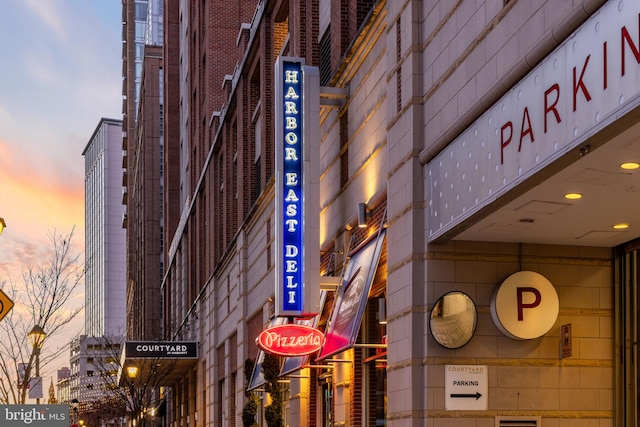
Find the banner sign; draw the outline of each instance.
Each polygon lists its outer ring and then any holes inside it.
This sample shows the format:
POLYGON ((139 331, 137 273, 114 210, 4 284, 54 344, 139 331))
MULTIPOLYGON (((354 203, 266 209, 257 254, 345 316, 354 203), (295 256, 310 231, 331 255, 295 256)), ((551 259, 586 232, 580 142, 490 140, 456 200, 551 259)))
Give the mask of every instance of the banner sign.
POLYGON ((43 398, 43 390, 42 377, 34 377, 36 376, 30 378, 28 388, 29 388, 28 397, 31 399, 38 399, 43 398))
POLYGON ((367 304, 369 293, 379 261, 386 232, 382 229, 379 235, 356 252, 351 254, 345 275, 346 282, 342 284, 336 301, 333 308, 326 333, 326 341, 319 354, 317 360, 325 358, 350 348, 356 342, 363 314, 367 304))
POLYGON ((0 426, 5 427, 25 426, 38 427, 69 427, 69 405, 0 405, 0 426))
POLYGON ((17 384, 18 388, 28 388, 29 386, 29 381, 26 381, 27 363, 21 362, 22 363, 18 363, 18 377, 17 384))
POLYGON ((317 67, 306 67, 300 58, 280 57, 276 64, 276 121, 276 287, 276 316, 311 317, 318 313, 319 297, 319 168, 318 164, 319 148, 319 76, 317 67))

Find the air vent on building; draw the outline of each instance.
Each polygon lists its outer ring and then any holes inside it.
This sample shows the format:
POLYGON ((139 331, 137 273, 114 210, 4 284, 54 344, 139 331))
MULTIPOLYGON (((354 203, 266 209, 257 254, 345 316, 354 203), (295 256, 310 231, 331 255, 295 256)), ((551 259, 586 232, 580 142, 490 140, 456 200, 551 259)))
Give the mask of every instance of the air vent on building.
POLYGON ((495 422, 495 427, 541 427, 541 417, 496 417, 495 422))

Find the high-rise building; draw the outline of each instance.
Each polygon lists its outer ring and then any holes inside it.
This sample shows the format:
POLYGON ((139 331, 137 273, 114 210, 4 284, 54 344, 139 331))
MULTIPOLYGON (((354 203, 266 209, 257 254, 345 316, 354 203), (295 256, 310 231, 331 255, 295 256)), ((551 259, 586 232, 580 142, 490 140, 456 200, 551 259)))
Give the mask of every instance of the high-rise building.
POLYGON ((121 346, 126 328, 126 236, 122 224, 125 213, 122 200, 126 177, 122 160, 122 121, 102 117, 82 153, 85 163, 85 333, 70 341, 70 367, 64 380, 59 379, 58 386, 61 403, 67 403, 76 398, 86 410, 90 402, 98 402, 108 395, 105 379, 100 373, 118 370, 112 348, 121 346))
POLYGON ((122 227, 124 208, 122 204, 123 182, 122 148, 122 121, 102 118, 82 153, 85 163, 85 333, 90 336, 98 337, 107 334, 123 335, 125 328, 125 271, 125 232, 122 227))
POLYGON ((126 218, 122 226, 126 228, 127 239, 126 286, 127 327, 126 336, 130 339, 158 339, 161 335, 161 306, 159 289, 163 274, 162 257, 162 202, 163 195, 162 180, 163 137, 162 132, 163 115, 162 86, 163 82, 162 49, 154 44, 162 42, 162 26, 161 22, 162 4, 158 1, 123 0, 123 136, 122 140, 123 162, 127 184, 122 201, 126 208, 126 218))

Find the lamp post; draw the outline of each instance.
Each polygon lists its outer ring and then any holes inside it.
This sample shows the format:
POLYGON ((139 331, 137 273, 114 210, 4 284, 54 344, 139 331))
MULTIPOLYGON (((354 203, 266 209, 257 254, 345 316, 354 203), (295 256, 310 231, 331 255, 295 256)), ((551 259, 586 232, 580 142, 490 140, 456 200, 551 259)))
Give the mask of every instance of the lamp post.
POLYGON ((78 413, 78 409, 79 403, 78 399, 74 398, 70 403, 74 413, 74 419, 73 421, 74 425, 77 425, 78 413))
MULTIPOLYGON (((30 340, 33 347, 33 351, 35 358, 35 376, 40 382, 40 374, 39 370, 40 358, 40 351, 42 347, 46 334, 42 327, 35 325, 31 330, 28 335, 30 340)), ((40 399, 38 396, 36 399, 36 404, 40 404, 40 399)))

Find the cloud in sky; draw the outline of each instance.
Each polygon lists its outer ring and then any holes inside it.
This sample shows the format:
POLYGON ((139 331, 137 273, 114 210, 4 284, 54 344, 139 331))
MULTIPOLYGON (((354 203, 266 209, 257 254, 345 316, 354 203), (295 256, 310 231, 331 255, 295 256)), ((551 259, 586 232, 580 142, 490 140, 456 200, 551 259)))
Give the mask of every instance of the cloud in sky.
POLYGON ((47 241, 46 231, 56 227, 62 231, 76 224, 83 232, 84 214, 84 163, 81 154, 101 117, 119 118, 121 114, 121 2, 74 0, 5 0, 0 18, 0 53, 3 65, 0 74, 0 215, 6 219, 8 228, 0 240, 0 258, 8 263, 7 252, 23 253, 15 246, 16 241, 29 242, 47 241))
POLYGON ((81 175, 81 152, 101 117, 120 117, 121 113, 121 6, 119 2, 74 0, 12 0, 3 3, 3 12, 0 18, 0 53, 4 64, 0 78, 0 140, 13 144, 19 143, 30 147, 34 157, 45 156, 81 175), (105 8, 105 4, 111 4, 110 10, 105 8))
POLYGON ((0 21, 0 214, 7 222, 7 228, 0 238, 0 282, 18 278, 22 268, 39 264, 45 253, 51 249, 50 232, 68 233, 75 226, 75 243, 82 251, 84 244, 84 162, 82 152, 102 117, 120 118, 122 97, 121 58, 121 2, 106 0, 3 0, 0 21))
POLYGON ((49 28, 51 33, 52 33, 62 40, 67 40, 67 33, 63 14, 62 16, 59 12, 63 9, 57 6, 61 3, 53 0, 23 0, 24 6, 45 25, 49 28))

